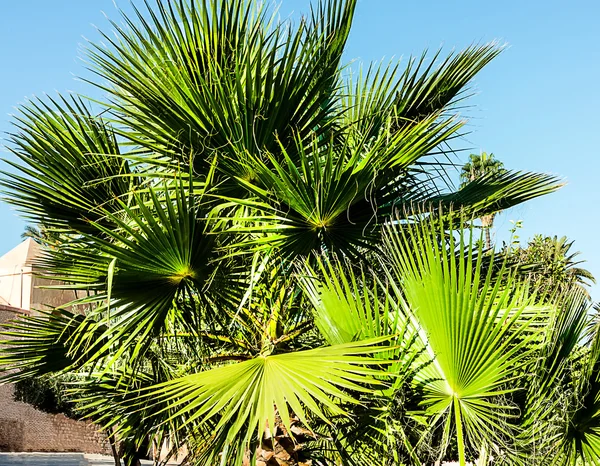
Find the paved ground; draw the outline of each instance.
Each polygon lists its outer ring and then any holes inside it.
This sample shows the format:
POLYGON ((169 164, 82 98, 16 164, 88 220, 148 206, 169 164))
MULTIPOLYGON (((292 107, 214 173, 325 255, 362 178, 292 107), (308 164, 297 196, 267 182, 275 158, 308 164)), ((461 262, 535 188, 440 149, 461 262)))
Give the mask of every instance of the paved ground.
MULTIPOLYGON (((114 466, 113 458, 105 456, 76 453, 0 453, 0 466, 114 466)), ((145 465, 151 465, 152 461, 142 462, 145 465)))

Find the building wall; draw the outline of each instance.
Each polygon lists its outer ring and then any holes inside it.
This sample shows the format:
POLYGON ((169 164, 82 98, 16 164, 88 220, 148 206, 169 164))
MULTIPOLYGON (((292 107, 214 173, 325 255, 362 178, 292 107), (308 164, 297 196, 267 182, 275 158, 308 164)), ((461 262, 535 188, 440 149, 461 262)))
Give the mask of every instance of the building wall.
POLYGON ((31 309, 31 300, 32 294, 31 292, 33 284, 32 267, 19 264, 12 267, 0 268, 0 297, 3 303, 22 309, 31 309))
MULTIPOLYGON (((0 451, 51 452, 79 452, 105 454, 110 454, 110 446, 105 436, 91 423, 69 419, 61 414, 55 415, 44 413, 25 403, 14 401, 13 396, 13 387, 9 385, 0 385, 0 451)), ((6 306, 0 305, 0 326, 17 316, 20 310, 6 306)))
POLYGON ((34 272, 31 279, 30 306, 28 309, 35 310, 46 310, 61 306, 65 304, 73 301, 79 297, 84 297, 83 291, 78 296, 76 290, 68 290, 44 287, 53 287, 62 284, 55 280, 51 280, 41 277, 34 272))

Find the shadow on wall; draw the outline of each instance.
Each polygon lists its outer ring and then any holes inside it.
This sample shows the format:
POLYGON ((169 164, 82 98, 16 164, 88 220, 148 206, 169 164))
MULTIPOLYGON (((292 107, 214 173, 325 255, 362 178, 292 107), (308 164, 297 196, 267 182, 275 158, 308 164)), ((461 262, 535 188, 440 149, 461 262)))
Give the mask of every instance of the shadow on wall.
MULTIPOLYGON (((25 423, 22 421, 11 419, 0 419, 0 452, 22 451, 24 447, 24 440, 25 436, 24 431, 25 427, 25 423)), ((0 463, 0 464, 4 465, 4 463, 0 463)))

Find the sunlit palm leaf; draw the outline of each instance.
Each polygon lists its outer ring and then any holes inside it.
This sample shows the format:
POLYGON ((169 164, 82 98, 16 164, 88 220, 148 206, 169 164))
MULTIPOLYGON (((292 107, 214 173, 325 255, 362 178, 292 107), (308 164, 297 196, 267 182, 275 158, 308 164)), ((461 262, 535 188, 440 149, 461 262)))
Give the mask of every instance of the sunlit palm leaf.
POLYGON ((576 373, 586 352, 580 345, 588 339, 590 319, 589 312, 590 305, 583 291, 577 290, 568 294, 556 297, 552 306, 556 309, 546 324, 547 328, 544 335, 540 335, 542 343, 538 358, 532 358, 531 365, 521 376, 520 385, 528 387, 528 393, 523 393, 517 399, 522 411, 518 421, 522 430, 517 438, 516 444, 520 452, 518 460, 513 458, 514 464, 525 465, 530 463, 532 457, 538 456, 549 460, 560 455, 560 449, 565 436, 564 418, 571 409, 568 399, 571 384, 579 378, 576 373))
POLYGON ((575 383, 575 391, 573 395, 573 410, 568 415, 565 425, 565 431, 560 443, 563 452, 562 463, 569 466, 578 464, 593 465, 600 465, 600 333, 596 331, 593 342, 581 371, 575 383))
POLYGON ((339 404, 358 402, 347 392, 372 393, 380 383, 375 377, 386 377, 386 371, 368 367, 386 362, 369 356, 389 349, 381 344, 388 338, 379 338, 371 340, 284 354, 260 356, 245 362, 228 365, 178 379, 150 388, 139 400, 146 404, 156 401, 169 404, 174 416, 189 415, 189 423, 197 420, 198 428, 214 420, 219 420, 214 428, 215 439, 209 449, 210 464, 217 464, 216 458, 222 453, 220 464, 228 464, 229 459, 237 458, 233 464, 239 464, 249 448, 262 438, 265 429, 274 430, 279 418, 282 425, 290 432, 290 415, 295 415, 307 426, 311 426, 311 419, 316 418, 328 423, 337 417, 349 415, 339 404))
POLYGON ((343 267, 341 263, 330 260, 324 261, 317 258, 318 272, 306 265, 300 269, 302 287, 312 303, 314 310, 314 323, 330 345, 348 343, 366 338, 371 338, 394 334, 397 330, 397 320, 398 313, 390 308, 394 305, 380 295, 380 291, 376 282, 370 286, 366 283, 365 275, 356 277, 349 267, 343 267))
POLYGON ((462 210, 476 217, 506 209, 527 201, 553 192, 561 188, 564 184, 556 176, 532 173, 507 171, 501 174, 490 174, 467 183, 457 192, 434 197, 428 200, 434 205, 440 204, 444 206, 462 210))
POLYGON ((494 43, 470 46, 459 52, 450 54, 440 61, 441 51, 436 52, 430 59, 425 52, 419 59, 409 58, 408 63, 402 72, 398 71, 402 63, 373 66, 356 80, 348 80, 348 89, 344 96, 348 111, 342 115, 349 125, 356 125, 359 132, 364 135, 376 136, 388 123, 387 117, 394 117, 394 126, 398 128, 413 124, 437 114, 444 113, 446 117, 450 115, 449 111, 458 103, 468 97, 468 87, 475 75, 501 52, 503 48, 494 43))
MULTIPOLYGON (((180 180, 173 183, 146 189, 145 195, 132 194, 129 205, 119 201, 120 212, 114 214, 106 211, 106 217, 114 226, 111 230, 97 222, 90 223, 102 234, 102 238, 85 236, 64 248, 48 249, 40 264, 53 279, 66 283, 65 287, 83 290, 94 290, 96 294, 82 300, 92 306, 87 318, 110 323, 100 338, 105 343, 87 356, 93 360, 112 352, 112 362, 129 350, 133 359, 146 350, 154 338, 178 325, 193 331, 205 331, 222 317, 214 313, 215 305, 238 301, 245 287, 244 272, 219 259, 217 237, 207 230, 206 217, 199 212, 203 206, 201 197, 194 194, 186 182, 180 180), (227 270, 227 287, 221 286, 222 268, 227 270), (95 257, 90 257, 87 243, 94 244, 95 257)), ((80 345, 84 334, 73 337, 74 345, 80 345)))
MULTIPOLYGON (((481 260, 472 261, 473 230, 459 230, 455 235, 445 233, 449 225, 432 215, 415 224, 392 223, 387 229, 384 240, 384 251, 391 265, 390 279, 398 283, 401 293, 398 297, 406 302, 405 308, 421 332, 421 337, 434 361, 418 374, 417 380, 424 393, 423 403, 431 414, 448 416, 454 420, 461 461, 464 465, 465 451, 464 437, 474 445, 502 443, 502 437, 511 435, 506 422, 511 415, 511 407, 501 397, 514 390, 510 383, 519 367, 524 364, 530 343, 535 341, 535 332, 528 332, 530 319, 521 319, 522 313, 531 302, 527 297, 525 289, 509 277, 507 286, 502 286, 501 281, 490 282, 491 270, 485 275, 481 275, 481 260), (456 255, 455 248, 463 252, 456 255)), ((457 218, 455 224, 464 225, 464 219, 457 218)), ((450 425, 446 424, 446 436, 450 425)))
POLYGON ((302 23, 295 29, 277 24, 265 8, 248 1, 226 2, 219 0, 200 0, 195 2, 157 2, 156 12, 149 8, 149 15, 135 10, 141 26, 126 18, 127 30, 117 27, 117 38, 104 35, 111 48, 95 47, 89 53, 95 69, 110 82, 104 89, 111 95, 116 118, 128 128, 124 133, 127 138, 161 156, 179 158, 190 153, 195 156, 195 168, 205 172, 207 156, 218 150, 224 157, 220 167, 231 174, 240 174, 234 161, 238 153, 277 149, 276 136, 288 145, 296 132, 304 135, 324 132, 330 113, 336 112, 334 96, 341 56, 348 34, 356 2, 326 2, 314 11, 311 20, 302 23))
POLYGON ((416 373, 421 370, 430 362, 427 357, 423 358, 424 347, 419 340, 416 330, 392 299, 392 294, 375 279, 368 280, 364 272, 357 276, 353 271, 350 263, 344 264, 331 259, 317 259, 317 271, 304 264, 300 269, 302 288, 313 304, 315 325, 330 344, 339 344, 389 334, 392 345, 387 352, 379 355, 394 361, 387 370, 393 377, 389 388, 374 396, 363 398, 363 405, 354 409, 355 417, 337 426, 330 435, 336 438, 337 454, 347 458, 348 464, 372 464, 382 457, 417 461, 417 445, 424 430, 408 411, 406 391, 416 373))
MULTIPOLYGON (((276 221, 272 229, 277 235, 271 237, 273 243, 289 256, 318 252, 323 248, 353 256, 361 256, 361 249, 372 249, 379 235, 379 228, 385 217, 391 214, 394 201, 403 186, 403 177, 398 175, 457 130, 462 124, 451 119, 440 124, 435 116, 418 124, 410 126, 391 135, 385 133, 373 141, 365 141, 354 148, 345 143, 337 145, 333 139, 328 144, 313 139, 313 144, 305 146, 301 140, 297 140, 297 161, 281 146, 280 151, 283 163, 271 154, 261 158, 248 155, 248 164, 253 167, 255 180, 251 182, 239 177, 238 182, 269 207, 276 221)), ((254 230, 259 231, 264 229, 262 222, 256 225, 254 230)))

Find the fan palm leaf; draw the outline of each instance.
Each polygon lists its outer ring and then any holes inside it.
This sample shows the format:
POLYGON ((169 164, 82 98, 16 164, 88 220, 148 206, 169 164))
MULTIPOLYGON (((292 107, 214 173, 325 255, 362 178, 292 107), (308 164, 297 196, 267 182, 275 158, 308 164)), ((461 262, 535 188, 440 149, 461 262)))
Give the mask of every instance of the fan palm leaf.
POLYGON ((245 362, 226 365, 174 380, 149 388, 140 394, 139 402, 145 405, 159 402, 168 404, 172 418, 189 415, 188 422, 198 421, 197 427, 200 431, 213 421, 217 424, 211 427, 214 436, 206 447, 204 460, 209 464, 240 464, 252 445, 256 446, 267 429, 273 434, 279 421, 287 431, 291 432, 291 415, 297 416, 305 426, 310 426, 315 417, 328 424, 336 417, 348 415, 339 402, 358 403, 348 392, 372 393, 381 382, 376 378, 387 377, 386 371, 371 366, 386 364, 384 360, 369 356, 388 350, 388 346, 380 346, 388 337, 374 339, 284 354, 263 355, 245 362))
POLYGON ((136 10, 140 26, 126 18, 127 30, 116 26, 117 38, 104 36, 112 48, 94 47, 89 53, 94 69, 109 82, 103 89, 111 95, 114 117, 127 128, 124 136, 153 153, 180 159, 182 154, 194 154, 196 170, 205 171, 207 156, 217 151, 231 159, 222 163, 221 168, 231 174, 236 172, 235 158, 238 153, 277 150, 276 136, 287 144, 293 142, 294 132, 303 135, 324 132, 329 114, 337 111, 331 98, 335 88, 341 56, 348 34, 356 2, 326 2, 314 10, 311 18, 294 29, 277 24, 264 7, 256 7, 249 1, 228 3, 217 0, 204 0, 196 2, 157 2, 157 14, 148 6, 149 17, 136 10))
POLYGON ((532 358, 527 368, 521 372, 518 384, 527 389, 514 398, 522 413, 516 421, 521 428, 515 443, 518 448, 518 456, 510 459, 511 465, 544 464, 561 455, 560 448, 564 438, 564 423, 572 409, 570 399, 571 385, 577 378, 576 373, 585 353, 581 345, 589 337, 590 321, 589 310, 590 306, 583 292, 575 292, 552 298, 554 311, 546 323, 546 329, 540 336, 540 350, 536 357, 532 358))
MULTIPOLYGON (((89 222, 99 234, 78 236, 61 247, 47 250, 39 262, 47 277, 62 282, 61 288, 69 288, 92 294, 67 305, 87 308, 86 319, 93 321, 104 321, 108 324, 100 338, 105 343, 86 355, 90 361, 110 354, 113 362, 130 350, 134 359, 146 350, 156 337, 178 326, 193 332, 206 331, 226 319, 225 314, 216 312, 217 307, 225 303, 238 302, 246 287, 245 271, 231 261, 220 260, 218 237, 210 232, 208 216, 200 211, 204 208, 202 192, 195 192, 192 183, 181 179, 151 187, 140 193, 131 193, 128 205, 118 200, 119 211, 115 213, 105 211, 104 216, 114 227, 109 229, 99 222, 89 222), (220 278, 227 275, 227 288, 221 285, 220 278), (89 255, 92 244, 94 255, 89 255)), ((71 340, 72 345, 78 346, 88 339, 84 333, 75 332, 71 340)))
POLYGON ((9 323, 4 325, 0 335, 5 339, 1 341, 0 354, 0 366, 2 374, 1 381, 4 383, 25 380, 29 377, 38 377, 43 375, 59 373, 75 367, 83 354, 73 352, 69 341, 76 332, 91 334, 97 345, 101 344, 100 336, 103 332, 103 326, 89 320, 85 320, 84 316, 72 313, 65 310, 47 312, 37 316, 21 316, 9 323))
POLYGON ((325 258, 317 258, 318 269, 314 270, 305 263, 299 270, 303 291, 309 298, 313 306, 315 326, 330 344, 341 344, 368 338, 390 335, 391 348, 378 356, 395 361, 387 366, 387 372, 392 378, 390 386, 377 395, 362 399, 363 405, 354 409, 355 416, 328 434, 336 439, 337 451, 349 464, 370 464, 386 458, 399 464, 401 458, 418 462, 419 435, 426 437, 423 427, 410 412, 409 401, 403 398, 415 374, 431 362, 428 358, 423 358, 424 349, 418 338, 417 332, 392 298, 392 294, 377 280, 369 280, 365 271, 355 273, 351 264, 325 258))
POLYGON ((461 465, 465 465, 467 445, 506 444, 502 437, 511 435, 506 422, 515 413, 502 397, 516 389, 509 387, 517 369, 524 365, 536 334, 529 326, 535 315, 544 312, 543 308, 535 309, 526 289, 509 276, 505 285, 499 280, 494 283, 491 279, 492 270, 482 275, 481 249, 477 260, 473 261, 473 229, 468 229, 448 234, 446 230, 454 225, 464 225, 464 219, 452 219, 450 224, 435 216, 428 216, 417 223, 401 224, 394 221, 386 229, 384 240, 384 252, 390 265, 389 278, 397 284, 398 298, 404 301, 404 308, 419 330, 423 342, 433 362, 417 375, 416 382, 423 392, 423 404, 430 416, 446 416, 445 436, 449 436, 452 418, 458 444, 461 465))
POLYGON ((114 130, 101 118, 93 114, 91 108, 80 98, 61 97, 47 101, 34 100, 21 107, 16 119, 17 132, 12 134, 10 149, 20 162, 6 161, 14 168, 14 172, 4 172, 3 187, 11 193, 7 200, 14 205, 29 219, 47 227, 70 228, 79 232, 90 232, 89 221, 105 222, 104 212, 119 209, 116 199, 125 199, 138 183, 126 160, 119 157, 120 149, 114 130))

